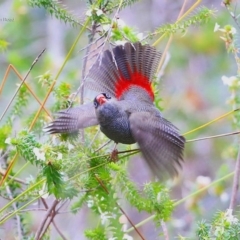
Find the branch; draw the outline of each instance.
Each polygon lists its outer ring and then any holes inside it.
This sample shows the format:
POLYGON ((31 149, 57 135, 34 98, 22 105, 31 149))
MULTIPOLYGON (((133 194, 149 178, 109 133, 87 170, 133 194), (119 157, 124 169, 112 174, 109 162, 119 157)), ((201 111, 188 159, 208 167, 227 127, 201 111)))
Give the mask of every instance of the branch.
POLYGON ((238 154, 236 163, 234 177, 233 182, 232 193, 229 207, 230 209, 234 209, 236 207, 237 199, 237 194, 239 186, 240 172, 240 145, 239 147, 238 154))
POLYGON ((38 61, 39 59, 45 51, 47 49, 43 49, 41 52, 33 62, 30 68, 20 84, 13 96, 8 104, 0 118, 0 122, 1 121, 9 108, 14 99, 22 86, 25 82, 27 78, 34 66, 38 61))
POLYGON ((53 212, 55 208, 59 202, 59 201, 55 199, 52 204, 52 205, 48 210, 38 230, 36 234, 34 239, 36 240, 40 240, 42 236, 43 234, 44 236, 44 234, 47 229, 47 227, 44 232, 43 230, 45 225, 49 217, 51 217, 50 221, 48 222, 51 222, 52 218, 51 216, 53 215, 53 212))
MULTIPOLYGON (((54 220, 52 220, 53 225, 58 233, 62 238, 63 240, 67 240, 67 239, 60 230, 56 224, 54 220)), ((45 208, 48 209, 49 208, 44 198, 41 198, 42 201, 45 208)), ((56 211, 56 213, 57 215, 59 210, 62 206, 61 204, 60 208, 56 211)), ((66 202, 62 203, 65 204, 65 203, 66 202)), ((47 226, 46 229, 48 228, 47 226)), ((51 222, 50 220, 49 222, 51 222)))
POLYGON ((224 5, 228 11, 235 23, 240 30, 240 25, 238 21, 238 15, 237 17, 235 13, 236 9, 236 7, 234 12, 231 12, 229 6, 230 4, 225 3, 223 2, 224 5))
POLYGON ((164 233, 165 240, 169 240, 169 236, 167 227, 165 222, 163 221, 161 221, 161 225, 163 230, 163 235, 164 233))

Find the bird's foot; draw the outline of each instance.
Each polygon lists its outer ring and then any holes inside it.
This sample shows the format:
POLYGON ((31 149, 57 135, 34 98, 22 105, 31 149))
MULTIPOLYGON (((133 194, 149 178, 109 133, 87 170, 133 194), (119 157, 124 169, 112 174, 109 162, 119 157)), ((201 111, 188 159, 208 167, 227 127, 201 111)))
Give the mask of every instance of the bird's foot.
POLYGON ((113 162, 117 162, 119 160, 118 157, 118 150, 115 148, 112 152, 110 158, 111 161, 113 162))

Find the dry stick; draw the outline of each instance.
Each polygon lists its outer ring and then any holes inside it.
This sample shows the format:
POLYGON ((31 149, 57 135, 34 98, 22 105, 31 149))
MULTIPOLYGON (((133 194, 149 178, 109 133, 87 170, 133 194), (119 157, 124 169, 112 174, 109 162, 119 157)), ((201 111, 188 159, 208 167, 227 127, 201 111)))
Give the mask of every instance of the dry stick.
POLYGON ((234 209, 236 206, 237 198, 237 194, 239 186, 240 172, 240 145, 239 148, 238 153, 237 160, 235 168, 233 183, 231 198, 229 207, 230 209, 234 209))
POLYGON ((230 136, 240 134, 240 131, 235 131, 237 132, 233 132, 222 134, 211 136, 205 137, 194 139, 187 140, 186 143, 198 141, 210 139, 223 137, 228 136, 230 136))
MULTIPOLYGON (((78 51, 80 52, 84 50, 85 50, 90 47, 96 43, 104 37, 105 33, 93 41, 92 42, 81 49, 78 51)), ((90 53, 84 55, 86 56, 82 57, 84 58, 90 55, 88 54, 90 53)), ((97 50, 95 49, 94 48, 91 52, 91 53, 97 50)))
POLYGON ((53 226, 54 226, 56 230, 62 238, 63 240, 67 240, 67 239, 60 230, 56 224, 54 220, 53 222, 53 226))
POLYGON ((92 139, 92 140, 88 146, 89 149, 95 141, 98 136, 100 132, 100 129, 98 129, 98 130, 92 139))
MULTIPOLYGON (((0 182, 0 186, 2 186, 6 179, 12 169, 19 154, 17 151, 10 163, 7 169, 5 174, 2 178, 0 182)), ((20 88, 24 83, 30 72, 39 59, 44 52, 46 50, 44 49, 37 57, 32 64, 29 70, 20 85, 16 93, 14 94, 18 94, 17 93, 20 88)), ((13 97, 9 104, 7 108, 6 107, 6 112, 11 103, 13 99, 13 97)), ((33 125, 31 125, 29 129, 30 131, 33 125)), ((36 117, 33 121, 34 124, 36 120, 36 117)), ((4 115, 6 113, 3 113, 2 118, 4 115)), ((1 117, 0 122, 1 120, 2 119, 1 117)), ((42 108, 42 105, 41 106, 42 108)))
MULTIPOLYGON (((19 178, 14 178, 11 176, 9 176, 10 179, 14 179, 12 180, 21 184, 27 185, 27 183, 21 179, 19 178)), ((0 175, 4 176, 6 173, 3 169, 0 169, 0 175)))
POLYGON ((112 140, 111 139, 109 140, 98 148, 99 149, 97 149, 93 152, 95 153, 99 151, 110 143, 112 140))
MULTIPOLYGON (((58 233, 63 239, 63 240, 67 240, 67 239, 60 230, 57 226, 54 220, 52 220, 53 225, 58 233)), ((44 198, 41 198, 43 204, 47 211, 49 208, 44 198)), ((58 210, 57 211, 58 213, 58 210)))
POLYGON ((54 209, 57 205, 59 202, 59 201, 55 199, 53 202, 52 206, 49 208, 45 216, 45 217, 42 222, 36 234, 34 239, 37 240, 42 239, 40 238, 42 234, 41 234, 44 228, 44 226, 46 223, 49 217, 51 216, 54 209))
MULTIPOLYGON (((116 201, 116 205, 118 206, 120 210, 125 216, 131 225, 140 237, 142 240, 146 240, 145 239, 142 235, 138 230, 134 224, 125 212, 116 201)), ((108 195, 109 193, 109 192, 105 185, 103 183, 97 176, 95 173, 95 177, 96 179, 105 191, 108 195)))
POLYGON ((10 101, 3 113, 0 118, 0 122, 1 121, 9 108, 14 99, 22 86, 26 80, 32 69, 37 62, 41 56, 45 51, 47 49, 43 49, 41 52, 34 61, 31 66, 29 70, 23 80, 20 84, 13 96, 10 101))
POLYGON ((238 108, 233 110, 232 110, 212 120, 200 126, 189 131, 184 133, 183 136, 187 135, 194 132, 206 127, 207 126, 211 124, 216 122, 217 121, 222 119, 240 110, 240 108, 238 108))
POLYGON ((45 228, 45 229, 42 234, 40 239, 42 239, 45 233, 49 227, 51 223, 52 223, 55 216, 56 216, 56 212, 54 208, 53 211, 51 215, 50 214, 50 218, 45 228))
MULTIPOLYGON (((11 64, 10 63, 8 67, 3 78, 3 80, 0 86, 0 96, 1 94, 1 93, 6 82, 6 81, 11 69, 13 70, 11 71, 15 71, 14 72, 18 77, 21 81, 24 81, 22 77, 15 67, 11 64)), ((39 104, 41 105, 41 101, 39 99, 28 84, 25 81, 24 84, 27 88, 28 90, 39 104)), ((51 115, 48 110, 44 107, 43 106, 43 110, 47 113, 47 115, 51 117, 51 115)))
POLYGON ((102 59, 101 58, 102 52, 104 49, 106 43, 110 37, 111 35, 114 24, 114 20, 117 19, 118 14, 122 6, 123 2, 123 0, 120 0, 118 6, 118 7, 113 17, 113 19, 111 23, 111 25, 109 29, 105 40, 103 46, 102 51, 100 53, 100 64, 102 59))

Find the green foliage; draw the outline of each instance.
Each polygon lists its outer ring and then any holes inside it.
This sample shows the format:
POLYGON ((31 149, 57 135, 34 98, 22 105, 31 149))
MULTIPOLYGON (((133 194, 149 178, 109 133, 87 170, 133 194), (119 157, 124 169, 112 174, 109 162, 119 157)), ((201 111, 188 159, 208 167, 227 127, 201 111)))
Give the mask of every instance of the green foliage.
POLYGON ((41 87, 45 87, 45 86, 49 88, 53 82, 53 77, 49 72, 48 70, 47 72, 46 72, 43 74, 38 76, 38 79, 39 83, 43 86, 41 87))
POLYGON ((219 240, 236 240, 240 239, 240 223, 238 219, 234 216, 232 215, 232 211, 233 210, 229 209, 225 212, 218 212, 211 223, 207 223, 206 221, 202 221, 198 224, 198 228, 196 233, 200 240, 210 240, 214 239, 219 240))
POLYGON ((49 193, 54 195, 57 199, 67 199, 65 198, 71 199, 75 196, 77 196, 77 191, 68 181, 64 181, 63 178, 63 174, 59 171, 61 170, 61 166, 57 163, 55 162, 53 163, 49 162, 43 167, 43 171, 42 173, 44 177, 46 177, 47 188, 49 193))
POLYGON ((94 0, 96 1, 87 0, 88 4, 91 6, 99 4, 98 8, 103 10, 102 11, 108 14, 114 13, 113 12, 117 9, 115 8, 121 7, 119 8, 122 9, 133 4, 140 0, 123 0, 123 1, 120 7, 120 0, 100 0, 102 1, 94 0))
POLYGON ((3 125, 0 129, 0 149, 5 149, 7 145, 6 141, 5 143, 6 140, 9 136, 11 132, 11 126, 9 125, 3 125))
MULTIPOLYGON (((67 198, 71 199, 78 194, 77 193, 76 189, 72 186, 70 182, 64 180, 64 174, 63 176, 61 161, 57 159, 57 152, 49 149, 47 145, 45 146, 41 145, 40 143, 36 141, 35 136, 31 133, 26 132, 28 131, 22 131, 16 139, 12 139, 11 142, 14 146, 15 145, 18 151, 25 160, 30 162, 40 168, 41 172, 40 171, 40 176, 46 178, 47 189, 49 194, 53 194, 58 199, 63 199, 67 198)), ((60 149, 59 147, 56 148, 60 149)))
POLYGON ((25 85, 22 85, 19 91, 15 100, 15 102, 11 110, 10 116, 9 116, 7 120, 7 124, 11 125, 13 124, 13 120, 18 116, 20 116, 22 115, 25 108, 29 102, 29 98, 30 94, 25 85))
POLYGON ((179 31, 183 33, 185 33, 189 27, 195 25, 204 24, 208 22, 214 14, 215 12, 212 10, 205 7, 202 7, 198 9, 197 13, 194 14, 186 20, 181 21, 177 23, 163 25, 152 34, 149 35, 152 36, 150 35, 161 34, 169 34, 167 35, 173 34, 179 31))
POLYGON ((6 41, 2 39, 0 39, 0 52, 2 52, 6 51, 8 46, 9 46, 9 43, 6 41))
POLYGON ((50 15, 54 15, 54 17, 60 20, 66 22, 64 23, 69 23, 74 27, 78 25, 79 25, 79 23, 76 18, 69 13, 58 1, 54 0, 28 0, 28 4, 32 7, 41 7, 45 9, 50 15))
POLYGON ((127 26, 121 26, 123 27, 116 26, 112 31, 112 39, 114 42, 121 41, 127 41, 125 40, 132 42, 136 42, 140 40, 137 35, 133 28, 131 28, 127 26))
POLYGON ((71 87, 69 83, 63 82, 61 84, 54 89, 53 93, 56 99, 55 106, 54 104, 53 111, 55 112, 64 109, 68 108, 70 104, 69 99, 69 98, 71 91, 71 87))
MULTIPOLYGON (((121 169, 117 169, 116 180, 118 183, 117 187, 119 187, 119 189, 130 203, 130 204, 138 209, 138 211, 145 211, 152 214, 155 214, 155 219, 158 226, 160 220, 168 220, 173 210, 173 203, 169 196, 168 189, 158 182, 150 182, 144 185, 142 193, 138 190, 132 181, 127 177, 126 172, 121 169)), ((110 165, 113 166, 113 163, 110 165)))
POLYGON ((41 146, 41 144, 36 141, 35 136, 31 133, 29 133, 25 130, 18 134, 18 136, 16 139, 12 139, 12 144, 16 146, 17 149, 23 158, 35 165, 38 166, 42 166, 44 165, 41 157, 36 155, 34 152, 35 149, 39 149, 41 146))
POLYGON ((87 230, 85 231, 85 235, 88 239, 93 240, 106 240, 108 239, 105 234, 104 229, 105 228, 98 227, 98 228, 91 230, 87 230))

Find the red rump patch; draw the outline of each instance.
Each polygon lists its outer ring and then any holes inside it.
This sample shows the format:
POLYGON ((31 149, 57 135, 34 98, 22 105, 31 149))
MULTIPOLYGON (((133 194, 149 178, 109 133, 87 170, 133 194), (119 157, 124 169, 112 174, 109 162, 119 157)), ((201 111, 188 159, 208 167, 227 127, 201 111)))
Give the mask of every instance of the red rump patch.
POLYGON ((154 95, 152 87, 147 77, 138 72, 133 72, 135 73, 131 73, 130 79, 127 79, 122 76, 121 77, 116 83, 115 88, 115 92, 117 100, 118 99, 123 95, 125 91, 129 90, 131 86, 137 86, 143 88, 148 93, 152 100, 154 100, 154 95))

